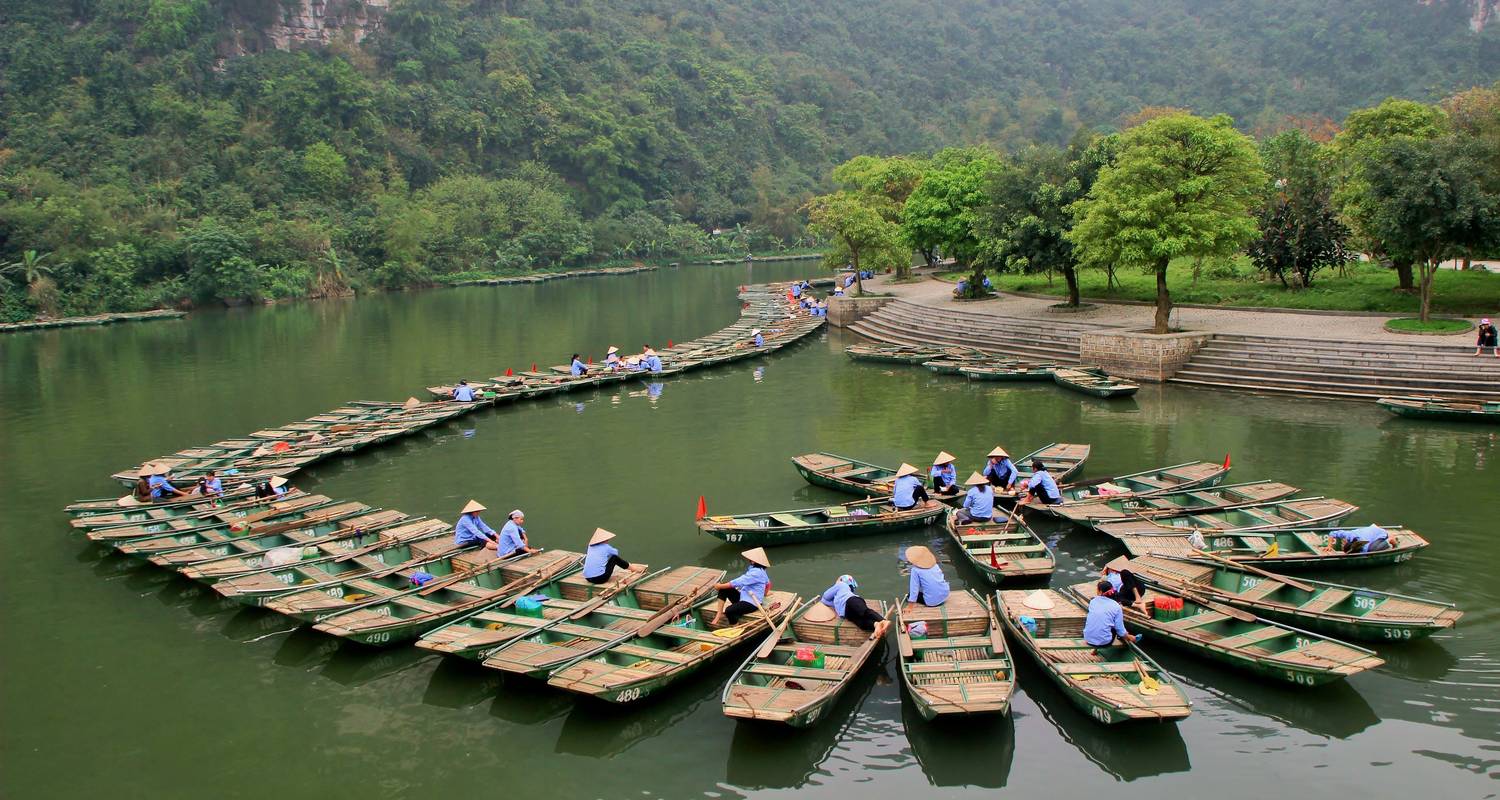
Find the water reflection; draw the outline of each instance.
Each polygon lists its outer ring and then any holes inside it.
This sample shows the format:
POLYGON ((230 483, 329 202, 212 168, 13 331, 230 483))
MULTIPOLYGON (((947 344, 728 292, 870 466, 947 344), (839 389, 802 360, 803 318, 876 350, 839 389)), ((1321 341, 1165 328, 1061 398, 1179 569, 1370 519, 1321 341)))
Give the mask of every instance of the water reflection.
MULTIPOLYGON (((1201 660, 1153 649, 1152 656, 1185 685, 1217 697, 1227 704, 1312 734, 1339 739, 1347 739, 1378 724, 1380 718, 1367 700, 1346 680, 1311 689, 1217 667, 1201 660)), ((1274 738, 1287 735, 1281 727, 1258 724, 1252 720, 1241 718, 1234 723, 1241 730, 1256 738, 1274 738)))
POLYGON ((794 730, 768 723, 736 721, 727 764, 727 780, 734 785, 750 789, 797 788, 804 785, 817 773, 837 745, 849 738, 860 710, 876 682, 878 669, 866 668, 854 679, 824 720, 810 729, 794 730))
POLYGON ((491 716, 519 725, 535 725, 555 719, 566 713, 573 705, 573 698, 566 693, 549 690, 543 683, 521 676, 501 675, 497 693, 490 709, 491 716))
POLYGON ((977 715, 948 719, 924 720, 915 705, 902 691, 901 714, 907 740, 918 763, 931 785, 944 787, 973 786, 988 788, 1003 788, 1008 781, 1015 753, 1015 724, 1011 715, 977 715))
POLYGON ((376 648, 348 641, 340 641, 338 647, 320 672, 322 676, 346 687, 356 687, 404 672, 437 657, 427 651, 412 647, 376 648))
POLYGON ((441 657, 422 697, 425 704, 451 709, 462 709, 476 705, 496 695, 502 685, 502 674, 496 670, 486 668, 469 659, 441 657))

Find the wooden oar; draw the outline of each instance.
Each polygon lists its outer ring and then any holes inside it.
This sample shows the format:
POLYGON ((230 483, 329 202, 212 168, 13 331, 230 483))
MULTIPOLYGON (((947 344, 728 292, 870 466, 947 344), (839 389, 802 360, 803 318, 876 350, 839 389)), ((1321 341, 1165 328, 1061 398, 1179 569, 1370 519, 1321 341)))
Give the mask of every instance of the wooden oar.
POLYGON ((558 575, 576 565, 580 559, 574 559, 566 559, 561 563, 532 575, 521 578, 511 584, 496 589, 491 594, 498 594, 502 592, 510 594, 508 598, 495 607, 501 609, 513 606, 530 590, 551 581, 558 575))
MULTIPOLYGON (((676 617, 683 608, 693 605, 702 591, 689 595, 685 595, 664 608, 629 635, 641 637, 651 634, 676 617)), ((719 577, 723 577, 722 571, 719 577)))
MULTIPOLYGON (((757 650, 754 658, 761 659, 769 656, 779 641, 787 625, 794 614, 793 610, 797 608, 801 602, 801 597, 797 596, 790 602, 780 623, 773 626, 771 631, 767 638, 757 650)), ((757 607, 763 614, 767 612, 756 602, 757 607)), ((770 617, 766 616, 768 623, 770 622, 770 617)))
POLYGON ((1196 555, 1202 556, 1221 563, 1236 567, 1260 576, 1278 581, 1294 588, 1311 593, 1317 590, 1313 587, 1289 577, 1266 571, 1249 564, 1220 557, 1213 553, 1206 551, 1194 549, 1192 552, 1196 555))
POLYGON ((1134 660, 1134 664, 1140 676, 1140 691, 1142 695, 1155 694, 1160 691, 1160 685, 1158 681, 1147 673, 1141 660, 1138 658, 1134 660))
MULTIPOLYGON (((498 564, 518 561, 535 554, 523 551, 502 559, 498 559, 455 572, 443 578, 424 585, 416 592, 419 597, 429 595, 448 585, 498 568, 498 564)), ((515 588, 545 572, 545 571, 522 576, 492 592, 515 588)), ((570 560, 564 559, 560 564, 570 564, 570 560)))
MULTIPOLYGON (((387 542, 377 541, 376 543, 359 548, 334 558, 332 563, 342 563, 377 550, 400 543, 398 542, 387 542)), ((463 549, 455 546, 429 560, 453 554, 463 549)), ((412 520, 408 522, 414 523, 421 520, 412 520)))
POLYGON ((1176 584, 1176 586, 1166 586, 1176 594, 1210 610, 1227 615, 1234 619, 1244 622, 1260 622, 1259 618, 1252 613, 1213 601, 1190 590, 1186 583, 1170 579, 1162 579, 1158 578, 1157 581, 1164 584, 1176 584))

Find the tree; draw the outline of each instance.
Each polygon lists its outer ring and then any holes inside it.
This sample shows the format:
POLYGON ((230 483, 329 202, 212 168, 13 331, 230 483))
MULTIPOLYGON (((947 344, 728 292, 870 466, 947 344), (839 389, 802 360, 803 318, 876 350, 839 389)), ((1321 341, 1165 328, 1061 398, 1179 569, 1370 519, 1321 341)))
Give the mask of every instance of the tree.
POLYGON ((990 202, 986 192, 992 179, 1003 168, 999 155, 990 148, 946 148, 935 155, 921 180, 905 202, 901 232, 908 244, 918 250, 940 249, 943 254, 953 258, 960 267, 972 267, 974 271, 969 282, 970 291, 976 294, 982 291, 984 267, 979 229, 983 208, 990 202))
MULTIPOLYGON (((923 178, 926 164, 918 158, 906 156, 881 157, 862 155, 848 161, 833 170, 832 177, 841 188, 854 192, 889 221, 899 224, 903 221, 906 202, 923 178)), ((910 259, 902 259, 895 267, 898 280, 910 277, 910 259)), ((920 250, 928 267, 935 265, 934 248, 920 250)))
POLYGON ((53 254, 50 253, 39 255, 36 250, 29 249, 23 252, 21 260, 7 263, 4 267, 0 267, 0 274, 16 275, 26 287, 28 296, 35 307, 44 313, 50 315, 55 314, 57 301, 56 287, 52 280, 53 268, 41 263, 53 254))
POLYGON ((1317 142, 1301 130, 1291 129, 1262 143, 1262 159, 1270 178, 1266 199, 1255 213, 1260 234, 1249 246, 1248 253, 1257 268, 1277 278, 1286 288, 1288 272, 1296 277, 1300 287, 1310 286, 1315 272, 1329 266, 1342 265, 1351 259, 1347 244, 1349 230, 1338 218, 1331 201, 1332 185, 1324 172, 1317 142))
POLYGON ((863 293, 862 279, 858 277, 863 262, 878 261, 888 263, 894 259, 903 259, 910 254, 902 243, 899 226, 883 217, 879 211, 854 192, 842 191, 816 197, 805 206, 812 230, 837 245, 825 257, 825 264, 832 269, 839 269, 848 261, 852 263, 858 284, 858 292, 863 293))
POLYGON ((1375 149, 1371 163, 1365 166, 1367 224, 1396 257, 1403 257, 1420 267, 1420 319, 1425 322, 1429 318, 1433 279, 1441 262, 1472 249, 1500 245, 1500 150, 1468 137, 1451 135, 1436 139, 1396 138, 1375 149))
POLYGON ((1389 258, 1398 275, 1398 290, 1413 290, 1412 262, 1403 256, 1392 252, 1374 231, 1373 213, 1365 171, 1372 163, 1376 152, 1387 142, 1400 137, 1431 139, 1443 134, 1448 127, 1442 110, 1414 101, 1389 98, 1376 107, 1352 111, 1345 120, 1344 130, 1335 137, 1328 151, 1338 186, 1332 198, 1343 219, 1361 237, 1360 245, 1378 259, 1389 258))
POLYGON ((1077 249, 1080 263, 1096 266, 1115 264, 1155 271, 1157 292, 1154 333, 1169 331, 1171 301, 1166 278, 1171 260, 1183 256, 1217 256, 1234 252, 1255 234, 1255 222, 1248 212, 1266 179, 1252 140, 1235 130, 1227 115, 1204 119, 1185 113, 1159 117, 1124 133, 1116 163, 1103 169, 1088 195, 1073 206, 1076 222, 1068 237, 1077 249))

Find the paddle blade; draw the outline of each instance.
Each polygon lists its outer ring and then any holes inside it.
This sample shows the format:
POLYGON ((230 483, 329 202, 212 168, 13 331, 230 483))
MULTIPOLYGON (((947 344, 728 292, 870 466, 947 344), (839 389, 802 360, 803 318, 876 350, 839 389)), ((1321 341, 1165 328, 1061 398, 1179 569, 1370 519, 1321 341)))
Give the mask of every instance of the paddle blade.
POLYGON ((1279 543, 1273 542, 1262 557, 1267 558, 1272 558, 1279 555, 1279 543))
POLYGON ((696 516, 696 520, 701 520, 707 517, 706 501, 705 496, 700 495, 697 505, 696 516))

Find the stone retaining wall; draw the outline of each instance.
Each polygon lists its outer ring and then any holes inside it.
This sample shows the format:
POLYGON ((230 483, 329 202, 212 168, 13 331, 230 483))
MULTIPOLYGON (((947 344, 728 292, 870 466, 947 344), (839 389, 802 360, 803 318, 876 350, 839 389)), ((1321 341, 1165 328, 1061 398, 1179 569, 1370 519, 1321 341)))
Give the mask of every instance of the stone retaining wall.
POLYGON ((1202 346, 1213 338, 1213 333, 1187 332, 1167 334, 1155 334, 1137 331, 1083 331, 1080 340, 1080 361, 1085 364, 1101 367, 1111 374, 1153 382, 1164 382, 1185 365, 1202 346))
POLYGON ((873 313, 896 298, 889 297, 867 297, 836 296, 828 298, 828 312, 827 316, 829 324, 836 327, 845 327, 873 313))

